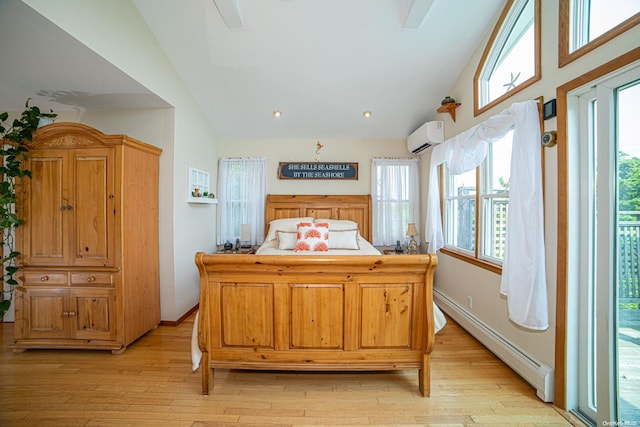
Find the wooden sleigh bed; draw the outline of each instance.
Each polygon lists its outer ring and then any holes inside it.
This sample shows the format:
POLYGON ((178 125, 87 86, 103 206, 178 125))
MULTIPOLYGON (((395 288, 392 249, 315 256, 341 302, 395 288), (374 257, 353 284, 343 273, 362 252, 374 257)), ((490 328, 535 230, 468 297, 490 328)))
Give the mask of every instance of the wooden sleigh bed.
MULTIPOLYGON (((200 252, 194 257, 200 276, 200 308, 197 327, 198 346, 201 352, 202 394, 207 395, 213 390, 214 368, 265 370, 370 371, 418 369, 419 391, 425 396, 430 395, 430 354, 434 345, 433 304, 432 285, 437 259, 435 254, 403 255, 332 255, 330 251, 319 255, 208 254, 200 252)), ((371 241, 371 201, 368 195, 322 196, 268 195, 266 210, 266 226, 274 219, 306 217, 357 221, 361 237, 371 241)))

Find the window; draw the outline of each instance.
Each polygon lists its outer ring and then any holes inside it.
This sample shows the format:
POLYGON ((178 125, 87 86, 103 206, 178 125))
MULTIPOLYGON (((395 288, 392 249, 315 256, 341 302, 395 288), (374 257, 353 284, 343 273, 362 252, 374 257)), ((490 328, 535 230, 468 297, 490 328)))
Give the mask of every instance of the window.
POLYGON ((476 229, 476 191, 477 187, 476 180, 476 169, 460 175, 451 175, 445 165, 445 241, 447 247, 454 247, 475 257, 476 229))
POLYGON ((488 145, 487 156, 478 169, 458 175, 451 174, 446 166, 444 171, 445 192, 444 201, 445 247, 461 253, 499 266, 504 258, 509 191, 511 152, 514 131, 510 131, 502 138, 488 145), (479 203, 481 208, 478 212, 476 207, 479 203))
POLYGON ((242 224, 250 224, 250 241, 252 245, 262 244, 265 234, 264 213, 265 209, 266 187, 265 158, 240 158, 234 159, 224 158, 219 161, 218 195, 219 199, 218 231, 217 244, 223 244, 227 242, 234 243, 242 237, 242 224))
POLYGON ((475 115, 479 114, 540 79, 540 7, 539 0, 509 0, 502 13, 485 49, 474 78, 475 115))
POLYGON ((487 158, 480 168, 482 180, 481 191, 482 215, 482 235, 481 258, 492 262, 501 263, 504 257, 507 218, 509 195, 511 152, 513 137, 513 130, 504 137, 490 144, 487 158))
POLYGON ((563 66, 601 45, 627 30, 640 23, 640 2, 633 0, 560 0, 559 45, 559 67, 563 66))
POLYGON ((371 193, 372 197, 373 223, 373 244, 377 246, 386 246, 395 245, 398 240, 405 242, 408 223, 415 223, 419 232, 419 159, 415 158, 407 159, 387 159, 377 158, 372 160, 372 188, 371 193))

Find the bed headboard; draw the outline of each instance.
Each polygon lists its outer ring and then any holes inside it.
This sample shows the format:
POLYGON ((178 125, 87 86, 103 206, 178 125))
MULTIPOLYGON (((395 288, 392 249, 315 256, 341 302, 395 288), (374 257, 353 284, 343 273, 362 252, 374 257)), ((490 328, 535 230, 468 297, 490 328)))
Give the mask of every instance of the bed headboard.
POLYGON ((267 232, 270 221, 281 218, 310 217, 322 219, 338 219, 354 221, 358 223, 361 236, 371 242, 372 235, 371 204, 371 195, 280 195, 268 194, 266 200, 266 209, 265 216, 267 232))

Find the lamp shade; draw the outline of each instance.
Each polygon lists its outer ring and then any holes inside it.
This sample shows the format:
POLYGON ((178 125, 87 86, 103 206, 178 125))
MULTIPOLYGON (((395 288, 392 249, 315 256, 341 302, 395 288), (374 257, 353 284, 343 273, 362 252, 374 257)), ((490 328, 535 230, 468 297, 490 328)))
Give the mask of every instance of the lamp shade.
POLYGON ((406 234, 408 236, 416 236, 419 234, 415 225, 415 223, 409 223, 408 226, 406 234))
POLYGON ((249 224, 241 224, 241 241, 246 242, 251 240, 251 233, 250 228, 251 230, 251 225, 249 224))

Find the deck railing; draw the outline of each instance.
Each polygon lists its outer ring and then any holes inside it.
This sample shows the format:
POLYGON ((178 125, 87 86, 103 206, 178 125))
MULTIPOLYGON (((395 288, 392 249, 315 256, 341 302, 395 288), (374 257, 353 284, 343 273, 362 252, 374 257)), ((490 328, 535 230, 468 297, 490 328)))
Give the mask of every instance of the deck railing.
MULTIPOLYGON (((624 221, 620 220, 618 224, 618 299, 622 302, 640 302, 640 221, 624 221)), ((621 218, 629 218, 630 215, 640 216, 640 212, 621 212, 621 218)))

